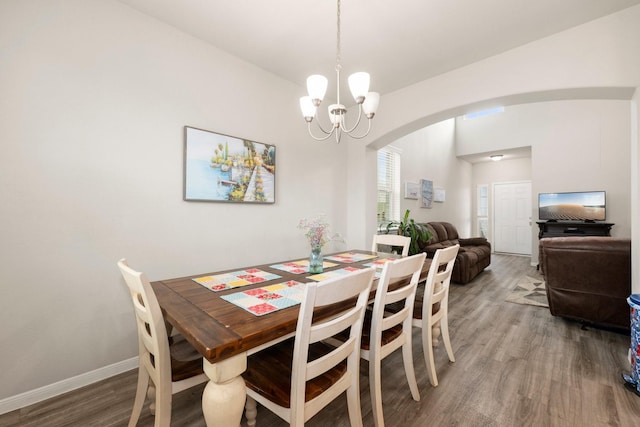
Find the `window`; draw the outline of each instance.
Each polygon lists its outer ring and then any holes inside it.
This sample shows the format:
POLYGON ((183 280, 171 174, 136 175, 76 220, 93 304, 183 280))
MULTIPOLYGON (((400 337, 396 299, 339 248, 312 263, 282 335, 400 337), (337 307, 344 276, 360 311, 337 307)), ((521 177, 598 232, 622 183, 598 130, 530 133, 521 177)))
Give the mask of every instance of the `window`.
POLYGON ((492 108, 466 114, 462 117, 466 120, 473 119, 490 115, 504 112, 504 107, 494 107, 496 108, 492 108))
POLYGON ((488 238, 488 184, 477 185, 477 215, 478 231, 481 237, 488 238))
POLYGON ((400 150, 394 147, 388 146, 378 151, 377 163, 378 179, 377 188, 378 188, 377 205, 377 218, 379 224, 391 220, 400 220, 400 150))

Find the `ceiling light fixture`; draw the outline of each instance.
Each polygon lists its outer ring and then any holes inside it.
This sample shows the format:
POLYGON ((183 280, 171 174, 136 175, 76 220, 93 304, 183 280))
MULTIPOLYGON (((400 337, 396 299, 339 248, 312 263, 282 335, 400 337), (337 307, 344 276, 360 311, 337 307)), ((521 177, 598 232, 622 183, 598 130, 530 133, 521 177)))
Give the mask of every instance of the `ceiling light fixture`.
POLYGON ((309 95, 300 98, 300 105, 304 119, 307 123, 309 133, 314 140, 323 141, 335 134, 336 142, 340 142, 343 132, 356 139, 361 139, 368 135, 371 128, 371 122, 376 112, 379 102, 379 94, 375 92, 369 92, 370 75, 365 72, 358 72, 351 75, 348 80, 350 90, 358 107, 358 117, 356 122, 350 129, 347 125, 346 120, 347 109, 340 101, 341 41, 340 0, 337 0, 337 52, 336 59, 337 93, 336 104, 329 105, 328 112, 331 125, 330 130, 325 130, 318 120, 316 120, 319 129, 324 135, 320 137, 315 136, 311 129, 311 123, 317 116, 317 108, 323 99, 327 89, 328 79, 321 75, 312 75, 307 78, 307 88, 309 95), (368 122, 368 127, 365 133, 359 135, 353 134, 361 122, 363 110, 368 122))
POLYGON ((503 157, 503 155, 491 155, 490 158, 493 161, 500 161, 503 157))

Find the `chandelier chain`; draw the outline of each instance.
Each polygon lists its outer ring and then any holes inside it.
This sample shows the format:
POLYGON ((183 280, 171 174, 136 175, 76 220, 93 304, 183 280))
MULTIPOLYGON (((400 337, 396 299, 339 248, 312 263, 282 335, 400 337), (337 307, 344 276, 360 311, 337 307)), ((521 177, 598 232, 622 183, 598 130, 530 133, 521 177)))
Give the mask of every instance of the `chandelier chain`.
POLYGON ((341 13, 341 1, 339 0, 337 2, 337 27, 336 50, 336 68, 338 71, 341 67, 340 62, 341 64, 341 17, 340 19, 341 13))

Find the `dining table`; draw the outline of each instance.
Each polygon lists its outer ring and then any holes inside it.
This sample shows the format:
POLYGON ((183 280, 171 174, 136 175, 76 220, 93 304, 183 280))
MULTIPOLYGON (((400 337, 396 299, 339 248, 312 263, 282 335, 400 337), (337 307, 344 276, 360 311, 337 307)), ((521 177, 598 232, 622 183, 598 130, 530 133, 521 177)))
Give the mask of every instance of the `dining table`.
MULTIPOLYGON (((388 261, 402 256, 395 254, 357 250, 348 250, 325 255, 323 272, 319 274, 309 273, 308 258, 233 269, 151 282, 165 319, 203 356, 203 369, 209 380, 204 389, 202 399, 203 414, 207 426, 240 426, 246 398, 245 386, 242 375, 247 365, 247 356, 294 336, 298 317, 300 295, 306 283, 316 282, 348 273, 354 269, 375 267, 377 271, 372 288, 371 301, 375 295, 375 289, 383 264, 388 261)), ((320 308, 313 316, 319 320, 333 316, 343 309, 338 306, 320 308)), ((426 280, 431 261, 426 258, 419 282, 426 280)), ((400 287, 405 278, 394 284, 400 287)))

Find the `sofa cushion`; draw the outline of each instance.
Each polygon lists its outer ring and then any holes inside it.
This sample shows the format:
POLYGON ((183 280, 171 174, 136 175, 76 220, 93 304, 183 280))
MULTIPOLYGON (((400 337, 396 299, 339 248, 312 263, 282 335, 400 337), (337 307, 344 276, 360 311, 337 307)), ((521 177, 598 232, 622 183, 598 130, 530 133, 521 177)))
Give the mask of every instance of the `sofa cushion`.
POLYGON ((457 244, 458 234, 457 230, 452 224, 445 222, 431 222, 426 225, 431 229, 432 236, 428 244, 436 243, 440 242, 445 243, 445 241, 447 245, 453 245, 457 244))

